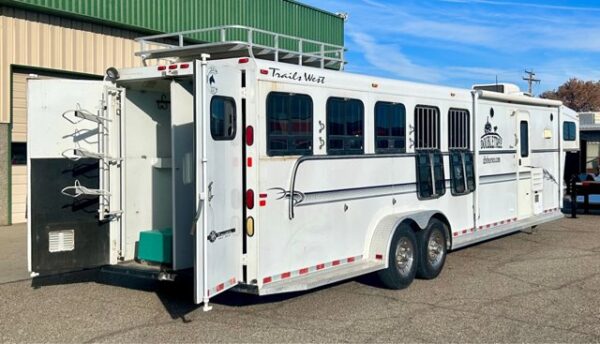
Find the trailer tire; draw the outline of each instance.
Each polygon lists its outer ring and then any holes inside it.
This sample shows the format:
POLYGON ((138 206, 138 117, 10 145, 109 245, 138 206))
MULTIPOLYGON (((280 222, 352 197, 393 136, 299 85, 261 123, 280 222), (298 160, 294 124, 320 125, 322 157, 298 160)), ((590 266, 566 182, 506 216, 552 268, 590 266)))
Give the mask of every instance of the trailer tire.
POLYGON ((417 235, 419 258, 418 260, 417 277, 423 279, 435 279, 441 272, 445 263, 447 252, 446 242, 447 242, 448 229, 445 223, 435 218, 432 218, 425 229, 418 232, 417 235))
POLYGON ((388 254, 388 268, 379 271, 378 276, 384 286, 390 289, 403 289, 409 286, 413 281, 415 277, 418 263, 418 248, 416 236, 412 229, 406 225, 400 225, 394 233, 390 246, 390 251, 388 254))

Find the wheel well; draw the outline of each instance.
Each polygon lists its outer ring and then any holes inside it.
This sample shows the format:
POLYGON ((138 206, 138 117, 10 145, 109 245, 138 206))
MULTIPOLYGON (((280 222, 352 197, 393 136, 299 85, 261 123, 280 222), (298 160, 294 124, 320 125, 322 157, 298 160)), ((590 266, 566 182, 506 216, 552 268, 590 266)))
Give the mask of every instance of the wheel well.
POLYGON ((409 218, 404 220, 399 224, 399 226, 397 227, 404 226, 402 225, 407 226, 412 229, 415 233, 421 230, 422 229, 417 223, 417 222, 412 219, 409 218))
POLYGON ((447 249, 450 249, 452 246, 452 232, 450 224, 446 216, 441 213, 436 213, 430 218, 435 218, 440 221, 446 224, 447 230, 447 249))

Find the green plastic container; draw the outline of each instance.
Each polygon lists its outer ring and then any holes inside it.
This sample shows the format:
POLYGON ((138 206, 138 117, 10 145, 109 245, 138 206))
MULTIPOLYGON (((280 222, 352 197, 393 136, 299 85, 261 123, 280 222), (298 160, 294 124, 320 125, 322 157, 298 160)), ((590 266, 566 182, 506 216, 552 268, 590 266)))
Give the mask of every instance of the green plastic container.
POLYGON ((138 245, 137 259, 157 263, 168 264, 172 263, 172 236, 173 238, 172 228, 166 228, 160 229, 140 232, 140 239, 138 245))

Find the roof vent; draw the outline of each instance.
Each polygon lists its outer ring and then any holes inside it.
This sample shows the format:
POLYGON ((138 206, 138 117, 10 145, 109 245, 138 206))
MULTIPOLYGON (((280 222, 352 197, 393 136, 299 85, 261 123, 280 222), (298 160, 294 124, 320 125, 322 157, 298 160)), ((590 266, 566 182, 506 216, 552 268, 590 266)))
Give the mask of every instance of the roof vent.
POLYGON ((488 91, 506 94, 520 94, 520 95, 524 94, 517 85, 508 83, 499 83, 497 84, 492 84, 474 85, 472 88, 475 90, 479 90, 488 91))

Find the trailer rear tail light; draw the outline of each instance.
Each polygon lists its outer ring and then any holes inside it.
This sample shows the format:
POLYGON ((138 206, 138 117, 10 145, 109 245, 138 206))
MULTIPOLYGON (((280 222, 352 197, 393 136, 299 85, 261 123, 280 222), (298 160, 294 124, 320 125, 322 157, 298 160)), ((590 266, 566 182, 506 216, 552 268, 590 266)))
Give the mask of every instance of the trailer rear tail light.
POLYGON ((184 63, 180 65, 180 69, 185 69, 189 68, 190 65, 188 63, 184 63))
POLYGON ((254 234, 254 221, 253 217, 248 217, 246 221, 246 233, 248 237, 252 237, 254 234))
POLYGON ((157 69, 159 71, 165 71, 167 68, 167 66, 161 65, 162 66, 158 66, 157 69))
POLYGON ((252 189, 248 189, 246 192, 246 205, 248 209, 253 209, 254 207, 254 192, 252 189))
POLYGON ((268 75, 269 71, 266 69, 262 69, 261 68, 260 73, 264 75, 268 75))
POLYGON ((245 57, 246 58, 241 58, 238 60, 239 64, 244 64, 249 62, 249 58, 245 57))
POLYGON ((170 70, 172 70, 177 69, 177 65, 169 65, 168 68, 170 70))
POLYGON ((246 143, 248 146, 252 146, 254 142, 254 131, 252 126, 247 126, 246 129, 246 143))

